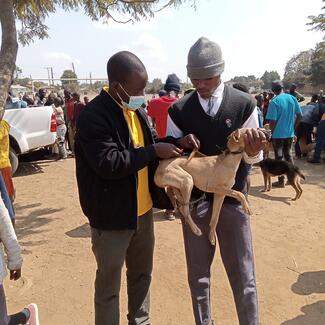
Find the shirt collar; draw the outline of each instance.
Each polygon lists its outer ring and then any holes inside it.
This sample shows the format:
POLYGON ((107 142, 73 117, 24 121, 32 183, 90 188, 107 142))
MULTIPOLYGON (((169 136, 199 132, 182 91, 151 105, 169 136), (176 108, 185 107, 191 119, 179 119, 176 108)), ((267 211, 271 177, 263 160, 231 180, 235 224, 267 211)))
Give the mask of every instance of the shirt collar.
MULTIPOLYGON (((221 82, 219 86, 216 88, 211 97, 222 98, 223 96, 224 88, 225 86, 223 82, 221 82)), ((206 99, 202 98, 198 92, 198 94, 199 98, 204 101, 208 101, 209 99, 210 98, 206 99)))

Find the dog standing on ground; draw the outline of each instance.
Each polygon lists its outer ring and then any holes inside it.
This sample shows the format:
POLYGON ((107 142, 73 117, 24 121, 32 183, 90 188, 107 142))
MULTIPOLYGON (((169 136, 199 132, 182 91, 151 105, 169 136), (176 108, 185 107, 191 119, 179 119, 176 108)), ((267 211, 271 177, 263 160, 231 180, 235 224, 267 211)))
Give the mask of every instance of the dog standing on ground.
POLYGON ((298 167, 289 162, 282 160, 281 161, 273 159, 267 158, 260 162, 259 165, 263 174, 264 180, 264 188, 261 192, 271 191, 272 187, 271 177, 286 175, 289 183, 296 191, 296 196, 291 200, 296 200, 300 198, 303 192, 300 183, 300 178, 303 178, 305 181, 305 177, 302 173, 298 167))

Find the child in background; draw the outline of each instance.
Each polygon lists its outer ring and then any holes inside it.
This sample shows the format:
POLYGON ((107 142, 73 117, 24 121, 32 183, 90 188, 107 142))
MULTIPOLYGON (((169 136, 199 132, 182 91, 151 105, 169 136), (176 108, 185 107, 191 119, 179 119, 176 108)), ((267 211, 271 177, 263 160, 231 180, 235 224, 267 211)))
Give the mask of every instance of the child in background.
POLYGON ((67 157, 67 153, 65 144, 65 140, 67 129, 65 122, 64 113, 64 112, 61 106, 62 102, 60 98, 56 97, 55 99, 54 97, 54 103, 53 108, 56 116, 57 128, 57 140, 59 151, 59 159, 66 159, 67 157))
POLYGON ((0 242, 1 240, 0 249, 0 325, 17 325, 21 324, 32 325, 39 325, 38 310, 36 304, 31 304, 20 312, 13 315, 8 315, 7 312, 6 299, 3 285, 3 281, 7 274, 5 259, 3 249, 4 245, 7 257, 8 268, 10 271, 10 280, 18 280, 21 276, 22 259, 19 244, 12 224, 10 220, 8 212, 1 197, 0 198, 0 242))

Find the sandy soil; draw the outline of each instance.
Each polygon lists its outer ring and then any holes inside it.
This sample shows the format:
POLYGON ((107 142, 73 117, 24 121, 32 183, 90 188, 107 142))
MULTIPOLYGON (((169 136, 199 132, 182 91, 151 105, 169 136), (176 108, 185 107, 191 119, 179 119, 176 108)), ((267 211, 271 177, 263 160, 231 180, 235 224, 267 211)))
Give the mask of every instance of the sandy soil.
MULTIPOLYGON (((40 161, 22 164, 14 180, 17 190, 16 210, 17 214, 17 232, 23 251, 24 260, 23 279, 15 283, 5 280, 9 312, 14 313, 31 301, 39 305, 42 325, 66 324, 73 325, 93 324, 93 284, 95 272, 95 264, 90 245, 89 228, 79 206, 74 170, 74 159, 62 162, 40 161)), ((261 325, 325 325, 325 229, 324 225, 325 207, 325 164, 314 166, 303 161, 298 163, 307 177, 302 198, 297 202, 289 201, 294 193, 293 188, 275 189, 267 194, 259 192, 262 187, 262 177, 258 169, 254 169, 250 201, 254 214, 251 219, 255 251, 261 325)), ((182 325, 193 324, 190 298, 186 278, 186 273, 180 221, 169 222, 164 220, 161 212, 157 211, 155 215, 156 246, 155 251, 155 264, 152 287, 152 325, 182 325)), ((218 252, 213 267, 213 281, 212 292, 214 317, 218 324, 227 325, 238 324, 231 292, 218 252)), ((121 325, 126 324, 126 282, 123 276, 121 295, 121 325)))

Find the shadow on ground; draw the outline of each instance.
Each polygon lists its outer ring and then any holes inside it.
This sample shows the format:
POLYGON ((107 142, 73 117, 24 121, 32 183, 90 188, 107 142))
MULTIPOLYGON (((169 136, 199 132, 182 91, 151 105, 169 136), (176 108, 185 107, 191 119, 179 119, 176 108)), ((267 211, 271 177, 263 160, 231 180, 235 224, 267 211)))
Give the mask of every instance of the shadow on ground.
POLYGON ((301 313, 302 311, 303 315, 300 315, 290 320, 284 321, 286 322, 281 323, 281 325, 320 325, 325 324, 325 301, 318 301, 318 302, 308 305, 306 305, 301 308, 301 313))
MULTIPOLYGON (((305 272, 299 275, 297 282, 294 283, 291 288, 294 293, 301 295, 308 295, 314 293, 325 293, 325 270, 320 270, 322 271, 305 272)), ((325 323, 325 318, 324 320, 324 325, 325 323)))
MULTIPOLYGON (((299 275, 297 281, 293 284, 291 288, 293 292, 299 295, 321 294, 325 292, 325 270, 320 270, 322 271, 305 272, 299 275)), ((293 319, 281 323, 281 325, 318 325, 325 324, 325 300, 321 301, 318 301, 312 304, 306 305, 301 308, 303 315, 299 315, 293 319)))
POLYGON ((65 233, 68 236, 72 238, 87 238, 91 237, 91 233, 89 224, 87 223, 85 223, 85 224, 69 231, 65 233))
MULTIPOLYGON (((64 208, 37 208, 41 206, 40 202, 35 204, 33 204, 22 206, 18 204, 15 204, 16 216, 16 231, 17 235, 20 240, 27 236, 43 232, 48 230, 42 229, 43 226, 53 221, 54 219, 52 215, 57 212, 64 210, 64 208), (34 209, 31 211, 25 211, 30 209, 34 209)), ((36 243, 34 241, 28 243, 36 243)))
MULTIPOLYGON (((291 205, 291 197, 285 196, 275 196, 274 193, 277 190, 272 190, 269 192, 261 192, 261 190, 265 187, 263 186, 252 186, 250 189, 249 196, 259 197, 260 198, 271 201, 277 201, 282 202, 288 205, 291 205)), ((292 191, 294 192, 293 188, 292 191)))

